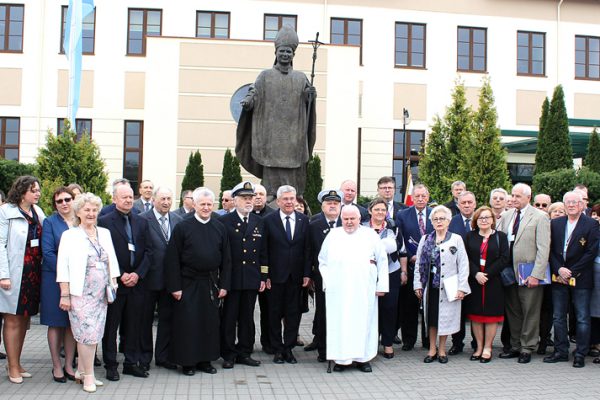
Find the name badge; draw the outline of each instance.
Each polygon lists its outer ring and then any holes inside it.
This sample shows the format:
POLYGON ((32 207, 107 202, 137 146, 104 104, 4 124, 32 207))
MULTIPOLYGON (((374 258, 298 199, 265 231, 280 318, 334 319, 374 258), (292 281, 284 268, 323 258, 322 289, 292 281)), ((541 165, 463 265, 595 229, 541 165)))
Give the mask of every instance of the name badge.
POLYGON ((433 267, 431 271, 433 275, 434 274, 435 275, 437 271, 437 267, 433 267))
POLYGON ((39 239, 32 239, 30 243, 30 245, 32 248, 40 246, 39 245, 39 239))
POLYGON ((480 266, 485 266, 485 264, 486 260, 484 259, 480 259, 480 266))
POLYGON ((105 263, 101 261, 98 261, 96 264, 96 268, 99 269, 105 269, 105 263))
POLYGON ((515 238, 513 234, 511 232, 508 236, 508 241, 510 242, 514 242, 515 238))
POLYGON ((128 246, 129 251, 135 252, 135 245, 131 243, 129 243, 128 246))

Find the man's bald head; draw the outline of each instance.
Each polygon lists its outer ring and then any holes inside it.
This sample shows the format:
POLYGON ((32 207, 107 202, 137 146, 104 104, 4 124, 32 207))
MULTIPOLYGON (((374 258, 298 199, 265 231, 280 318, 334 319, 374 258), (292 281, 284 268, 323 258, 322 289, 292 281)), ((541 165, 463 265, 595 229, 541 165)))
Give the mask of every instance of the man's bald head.
POLYGON ((342 224, 344 231, 348 233, 352 233, 356 231, 360 225, 360 221, 361 217, 360 212, 357 207, 352 205, 348 205, 343 207, 341 212, 342 224))

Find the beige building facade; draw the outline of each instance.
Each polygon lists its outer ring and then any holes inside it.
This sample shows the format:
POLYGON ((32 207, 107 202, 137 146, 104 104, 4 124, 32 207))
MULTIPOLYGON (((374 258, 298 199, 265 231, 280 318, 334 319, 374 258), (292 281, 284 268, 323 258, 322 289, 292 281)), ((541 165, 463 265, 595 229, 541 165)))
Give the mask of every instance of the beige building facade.
MULTIPOLYGON (((519 150, 518 143, 535 137, 542 102, 557 84, 563 84, 572 133, 586 135, 600 122, 600 5, 597 1, 483 0, 441 1, 329 0, 275 1, 109 0, 97 1, 95 14, 86 20, 80 108, 77 117, 79 127, 91 130, 92 139, 99 145, 111 179, 124 176, 136 181, 148 179, 178 192, 190 152, 201 150, 207 186, 218 192, 224 151, 235 147, 236 124, 229 109, 233 93, 242 86, 253 82, 260 71, 273 65, 274 47, 269 39, 283 22, 295 24, 301 42, 294 60, 294 68, 310 75, 313 49, 309 43, 318 31, 322 42, 314 70, 317 93, 317 141, 314 152, 320 156, 325 187, 335 187, 345 179, 357 179, 362 195, 374 195, 378 177, 391 174, 402 180, 402 164, 418 151, 435 115, 444 113, 457 78, 465 83, 469 103, 475 106, 482 77, 490 77, 505 143, 513 143, 508 158, 515 180, 533 164, 533 155, 519 150), (408 111, 411 121, 404 127, 404 110, 408 111)), ((62 21, 67 0, 0 0, 0 156, 32 163, 49 130, 56 133, 59 120, 67 115, 68 63, 61 51, 62 21)), ((244 178, 258 180, 243 171, 244 178)))

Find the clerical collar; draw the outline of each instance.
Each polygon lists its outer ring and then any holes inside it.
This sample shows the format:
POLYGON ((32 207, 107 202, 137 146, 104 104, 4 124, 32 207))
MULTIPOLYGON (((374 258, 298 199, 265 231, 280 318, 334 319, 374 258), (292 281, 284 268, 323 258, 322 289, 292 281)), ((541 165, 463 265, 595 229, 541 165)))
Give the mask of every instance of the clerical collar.
POLYGON ((198 213, 194 213, 194 217, 195 217, 197 221, 201 222, 203 224, 208 224, 206 223, 210 222, 211 218, 209 217, 210 218, 206 220, 202 220, 197 214, 198 213))

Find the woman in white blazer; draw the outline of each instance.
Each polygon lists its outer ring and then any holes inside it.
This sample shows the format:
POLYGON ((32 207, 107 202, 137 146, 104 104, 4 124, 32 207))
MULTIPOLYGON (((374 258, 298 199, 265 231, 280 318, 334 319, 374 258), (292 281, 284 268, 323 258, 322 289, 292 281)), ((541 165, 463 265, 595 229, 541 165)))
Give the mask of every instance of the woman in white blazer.
POLYGON ((0 313, 4 313, 4 344, 6 349, 8 361, 6 368, 10 382, 19 384, 23 382, 23 378, 31 378, 31 374, 21 366, 20 359, 27 328, 31 317, 39 312, 42 252, 41 247, 42 226, 45 216, 42 210, 37 206, 40 196, 40 185, 38 179, 32 176, 21 176, 15 180, 8 194, 7 203, 0 207, 0 313))
POLYGON ((77 342, 78 356, 77 380, 83 380, 83 389, 88 392, 94 392, 97 386, 102 386, 102 382, 95 379, 94 372, 94 360, 97 344, 103 337, 107 310, 106 286, 111 284, 116 290, 117 284, 116 279, 120 274, 117 260, 110 233, 107 229, 96 226, 98 212, 102 206, 100 198, 91 193, 84 193, 77 197, 73 205, 75 216, 74 227, 62 234, 57 261, 57 280, 60 284, 61 291, 59 307, 69 312, 69 318, 74 338, 77 342))

